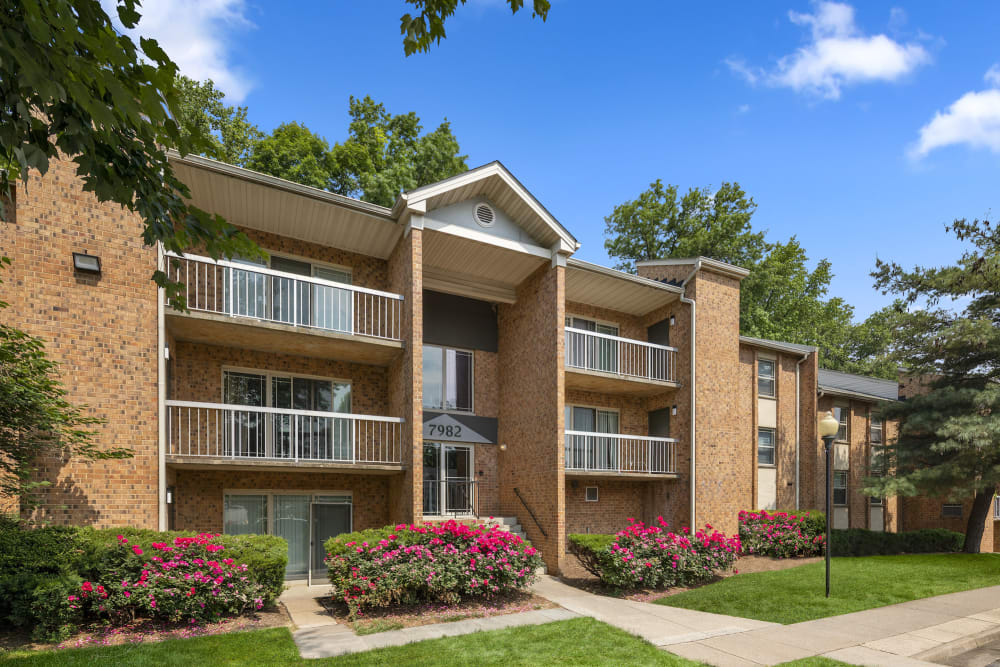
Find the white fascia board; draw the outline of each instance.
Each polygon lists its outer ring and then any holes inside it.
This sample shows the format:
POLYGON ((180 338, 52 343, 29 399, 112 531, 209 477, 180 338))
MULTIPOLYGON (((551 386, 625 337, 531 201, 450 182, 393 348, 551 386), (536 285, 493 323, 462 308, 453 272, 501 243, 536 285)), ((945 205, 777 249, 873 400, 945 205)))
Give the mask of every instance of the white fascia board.
POLYGON ((722 261, 704 257, 696 257, 692 258, 678 258, 651 260, 640 260, 636 262, 636 266, 696 266, 700 260, 702 269, 707 269, 737 278, 742 279, 749 275, 749 270, 722 261))
POLYGON ((571 257, 567 261, 567 265, 572 268, 575 268, 605 275, 610 277, 677 294, 684 293, 682 287, 627 273, 571 257))
POLYGON ((477 242, 531 255, 547 260, 551 258, 552 253, 549 249, 489 234, 458 225, 442 222, 425 216, 423 224, 424 229, 448 234, 477 242))

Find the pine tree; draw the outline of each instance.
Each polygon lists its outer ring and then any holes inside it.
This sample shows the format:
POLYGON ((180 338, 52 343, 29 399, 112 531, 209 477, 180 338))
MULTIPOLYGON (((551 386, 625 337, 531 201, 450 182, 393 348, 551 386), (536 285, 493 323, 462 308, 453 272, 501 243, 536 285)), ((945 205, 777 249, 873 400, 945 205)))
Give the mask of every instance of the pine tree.
POLYGON ((887 476, 868 480, 872 494, 909 496, 922 494, 948 497, 955 500, 975 497, 968 522, 964 551, 978 553, 984 528, 1000 478, 1000 263, 1000 227, 988 221, 960 219, 945 228, 969 246, 955 265, 938 268, 917 267, 905 271, 897 263, 879 261, 873 275, 877 289, 898 295, 908 307, 894 323, 894 358, 908 374, 922 379, 921 391, 903 401, 886 406, 885 418, 901 420, 899 437, 885 449, 887 476))

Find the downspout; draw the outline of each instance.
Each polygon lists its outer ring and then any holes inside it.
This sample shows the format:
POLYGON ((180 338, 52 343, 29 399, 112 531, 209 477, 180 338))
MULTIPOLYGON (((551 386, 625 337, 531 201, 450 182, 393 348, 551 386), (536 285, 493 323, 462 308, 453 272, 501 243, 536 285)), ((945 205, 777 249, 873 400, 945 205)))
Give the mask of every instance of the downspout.
POLYGON ((800 370, 801 364, 809 358, 810 353, 806 353, 796 364, 795 407, 795 432, 796 436, 795 445, 795 509, 800 510, 800 439, 800 370))
POLYGON ((698 259, 693 270, 683 282, 682 285, 685 289, 685 293, 680 298, 681 302, 690 305, 691 309, 690 332, 690 419, 690 473, 690 533, 694 534, 696 526, 696 394, 696 300, 686 296, 686 287, 688 283, 701 268, 702 260, 698 259))
MULTIPOLYGON (((158 454, 157 458, 158 474, 157 494, 158 498, 158 530, 163 531, 167 530, 168 526, 166 495, 166 465, 165 461, 166 441, 166 365, 165 352, 166 338, 165 333, 164 292, 163 288, 157 287, 156 293, 157 303, 157 357, 158 379, 157 385, 158 399, 158 454)), ((157 268, 162 271, 165 269, 162 245, 157 244, 157 268)))

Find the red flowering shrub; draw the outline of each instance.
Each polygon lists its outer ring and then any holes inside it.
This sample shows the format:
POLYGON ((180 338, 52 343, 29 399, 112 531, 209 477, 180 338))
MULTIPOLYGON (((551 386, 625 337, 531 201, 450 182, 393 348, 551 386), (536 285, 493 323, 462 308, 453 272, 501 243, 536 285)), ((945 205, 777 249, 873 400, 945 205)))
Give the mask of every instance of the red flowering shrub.
POLYGON ((757 512, 741 511, 739 515, 739 531, 744 553, 782 558, 811 556, 821 553, 825 540, 823 534, 813 534, 809 522, 809 511, 799 515, 782 512, 771 513, 764 510, 757 512))
POLYGON ((629 519, 630 526, 616 534, 613 541, 600 544, 584 538, 589 536, 571 536, 571 548, 580 555, 583 562, 591 564, 588 568, 607 585, 620 589, 654 588, 685 586, 704 581, 733 566, 740 552, 740 539, 715 531, 708 525, 691 536, 685 528, 680 534, 667 531, 668 526, 662 517, 657 517, 657 525, 649 525, 629 519))
POLYGON ((467 598, 500 596, 526 587, 534 580, 536 569, 543 564, 535 549, 515 535, 496 527, 476 526, 470 527, 450 521, 428 526, 405 525, 335 537, 326 543, 329 577, 337 596, 347 604, 352 615, 366 607, 379 607, 428 601, 455 603, 467 598))
POLYGON ((81 617, 106 618, 119 622, 140 617, 169 621, 206 622, 263 608, 263 587, 248 574, 247 565, 237 563, 223 555, 225 547, 214 542, 217 535, 204 533, 194 537, 176 537, 172 543, 154 542, 149 553, 137 545, 131 545, 126 537, 118 535, 118 549, 108 555, 106 566, 98 581, 84 581, 75 595, 67 596, 70 608, 78 611, 81 617))

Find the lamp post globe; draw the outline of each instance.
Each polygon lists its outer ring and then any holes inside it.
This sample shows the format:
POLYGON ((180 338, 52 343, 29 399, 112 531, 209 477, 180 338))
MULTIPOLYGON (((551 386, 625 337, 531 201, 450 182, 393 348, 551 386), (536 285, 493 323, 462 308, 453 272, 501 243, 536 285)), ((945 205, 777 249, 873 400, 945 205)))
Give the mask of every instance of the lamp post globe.
POLYGON ((831 411, 827 411, 820 419, 818 425, 818 431, 823 440, 824 444, 826 463, 826 528, 825 551, 826 589, 826 598, 830 596, 831 545, 831 523, 832 487, 831 483, 832 465, 832 444, 839 430, 840 424, 831 411))

